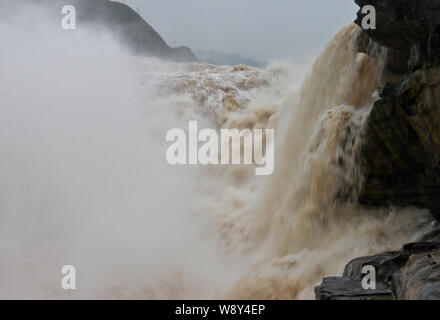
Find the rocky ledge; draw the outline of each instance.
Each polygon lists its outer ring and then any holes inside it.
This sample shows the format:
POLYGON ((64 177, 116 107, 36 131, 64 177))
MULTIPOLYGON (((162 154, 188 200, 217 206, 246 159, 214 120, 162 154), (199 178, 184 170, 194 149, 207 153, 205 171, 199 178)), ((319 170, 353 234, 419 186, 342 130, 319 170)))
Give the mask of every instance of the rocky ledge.
POLYGON ((357 258, 348 263, 345 269, 342 277, 332 277, 324 278, 322 283, 315 288, 316 299, 321 300, 391 300, 393 299, 404 300, 412 299, 417 300, 435 300, 440 299, 440 243, 436 242, 420 242, 405 245, 401 250, 379 254, 374 256, 357 258), (375 289, 365 289, 362 285, 362 280, 368 274, 363 274, 362 270, 364 266, 372 266, 376 271, 376 285, 375 289))
MULTIPOLYGON (((375 7, 377 16, 376 29, 363 30, 358 40, 358 51, 386 59, 385 63, 384 78, 388 81, 379 90, 379 98, 375 103, 367 120, 360 149, 359 164, 364 180, 358 200, 362 205, 375 207, 393 205, 399 207, 412 206, 429 209, 435 218, 440 222, 440 0, 354 0, 361 7, 371 5, 375 7)), ((440 299, 440 230, 436 229, 416 243, 405 245, 401 250, 379 254, 374 256, 358 258, 348 263, 342 276, 325 278, 321 284, 315 288, 316 298, 322 300, 355 299, 440 299), (367 265, 373 266, 376 271, 377 282, 375 290, 365 290, 362 286, 362 268, 367 265)), ((361 9, 355 22, 361 27, 363 16, 361 9)))
MULTIPOLYGON (((360 6, 371 5, 375 6, 377 15, 377 29, 364 30, 360 38, 359 51, 369 53, 373 47, 388 53, 386 70, 390 79, 397 80, 386 84, 380 91, 380 98, 375 104, 367 121, 364 139, 360 153, 360 165, 365 181, 359 200, 362 204, 380 206, 392 204, 398 206, 413 206, 427 208, 440 219, 440 0, 398 0, 394 1, 382 0, 354 0, 360 6)), ((360 10, 356 22, 360 27, 363 16, 360 10)))

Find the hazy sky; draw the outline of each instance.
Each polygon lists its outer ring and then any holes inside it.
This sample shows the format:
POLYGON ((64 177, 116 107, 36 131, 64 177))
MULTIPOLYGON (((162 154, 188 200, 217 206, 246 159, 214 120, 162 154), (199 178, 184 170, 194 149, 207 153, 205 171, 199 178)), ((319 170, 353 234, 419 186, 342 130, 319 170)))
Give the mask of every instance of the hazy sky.
POLYGON ((120 0, 130 5, 135 9, 139 9, 141 14, 161 35, 171 45, 187 45, 194 49, 208 50, 212 49, 220 51, 243 54, 247 56, 264 60, 270 58, 276 58, 286 56, 304 57, 317 52, 340 27, 354 20, 358 7, 354 4, 354 0, 120 0))

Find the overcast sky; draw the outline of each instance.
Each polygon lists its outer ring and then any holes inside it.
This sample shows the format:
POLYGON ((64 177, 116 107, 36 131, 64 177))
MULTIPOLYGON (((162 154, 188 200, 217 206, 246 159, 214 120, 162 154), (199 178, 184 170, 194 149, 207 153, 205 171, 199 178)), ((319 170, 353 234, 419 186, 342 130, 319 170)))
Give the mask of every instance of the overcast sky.
POLYGON ((214 50, 242 54, 246 56, 263 60, 288 56, 303 57, 315 54, 319 49, 323 47, 330 37, 344 25, 354 20, 358 7, 354 4, 354 0, 120 0, 136 9, 140 9, 141 14, 161 35, 171 45, 187 45, 196 50, 214 50))

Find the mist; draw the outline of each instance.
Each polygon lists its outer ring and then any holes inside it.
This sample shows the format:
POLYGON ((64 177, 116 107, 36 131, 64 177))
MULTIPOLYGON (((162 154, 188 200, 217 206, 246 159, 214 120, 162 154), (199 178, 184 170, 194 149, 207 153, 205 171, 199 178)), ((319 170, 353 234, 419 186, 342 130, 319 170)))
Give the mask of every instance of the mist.
POLYGON ((226 268, 213 248, 212 240, 206 239, 200 217, 196 219, 193 202, 198 168, 171 168, 165 161, 166 146, 164 140, 166 130, 183 125, 176 116, 172 102, 155 98, 151 86, 154 77, 149 72, 159 68, 164 72, 175 67, 152 59, 133 58, 107 33, 97 33, 85 28, 71 33, 54 28, 53 16, 48 15, 37 6, 24 6, 6 21, 0 22, 0 37, 3 41, 0 57, 0 177, 0 268, 0 298, 131 298, 198 297, 210 294, 206 290, 226 274, 226 268), (81 289, 71 293, 60 288, 62 265, 74 265, 78 275, 77 286, 81 289), (205 279, 195 283, 192 278, 205 279), (146 72, 138 73, 140 67, 146 72))
POLYGON ((269 2, 264 0, 240 0, 236 1, 194 0, 183 1, 179 0, 124 0, 119 2, 127 3, 139 12, 148 22, 152 24, 170 45, 189 45, 192 49, 206 51, 213 50, 240 54, 260 61, 275 60, 281 58, 293 57, 298 62, 315 55, 342 26, 354 20, 357 7, 352 0, 339 0, 335 1, 321 0, 278 0, 269 2))
MULTIPOLYGON (((0 21, 0 38, 4 40, 0 56, 0 242, 0 298, 22 298, 91 299, 97 298, 180 299, 234 298, 239 299, 312 299, 313 289, 324 276, 340 274, 349 259, 379 251, 394 250, 421 235, 414 223, 430 221, 426 211, 412 208, 396 209, 388 207, 368 210, 355 203, 338 199, 341 190, 355 189, 362 179, 356 163, 366 117, 377 97, 376 89, 382 83, 383 63, 357 52, 356 44, 361 29, 349 22, 331 38, 311 66, 301 61, 272 61, 265 69, 245 66, 217 66, 201 62, 178 63, 134 54, 121 45, 111 32, 81 27, 71 33, 60 28, 60 18, 47 13, 38 5, 18 5, 12 1, 2 3, 2 8, 9 14, 0 21), (275 168, 271 176, 254 176, 255 165, 171 166, 166 161, 166 133, 175 127, 187 131, 189 121, 197 121, 199 128, 226 129, 274 129, 275 168), (61 268, 66 265, 76 266, 77 290, 63 290, 61 268)), ((265 42, 255 56, 283 55, 286 51, 270 52, 271 33, 258 37, 265 42)), ((277 43, 292 43, 312 52, 319 41, 310 44, 280 36, 277 43)), ((238 32, 233 35, 221 34, 213 39, 246 39, 238 32)), ((226 47, 240 51, 232 42, 226 47)), ((211 10, 224 5, 217 1, 211 10)), ((299 30, 282 25, 282 30, 299 30)), ((246 43, 251 53, 254 44, 246 43)), ((231 148, 242 149, 241 143, 231 148)))

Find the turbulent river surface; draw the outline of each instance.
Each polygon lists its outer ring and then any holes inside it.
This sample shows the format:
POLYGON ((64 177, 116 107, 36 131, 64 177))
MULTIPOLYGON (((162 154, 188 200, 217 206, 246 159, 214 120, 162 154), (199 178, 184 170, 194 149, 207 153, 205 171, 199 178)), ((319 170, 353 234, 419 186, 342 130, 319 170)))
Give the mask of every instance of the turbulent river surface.
POLYGON ((23 22, 19 27, 12 22, 0 24, 0 37, 15 40, 4 44, 0 56, 0 298, 40 298, 231 299, 314 299, 313 289, 324 276, 341 274, 346 263, 352 258, 397 248, 418 236, 412 225, 428 216, 426 212, 413 209, 397 210, 390 208, 368 210, 340 198, 354 199, 362 178, 356 165, 363 124, 375 98, 375 90, 381 81, 381 63, 355 51, 358 27, 349 24, 336 34, 311 66, 299 66, 284 62, 272 62, 264 70, 241 66, 215 66, 204 63, 177 64, 152 58, 131 56, 117 46, 110 36, 78 30, 74 35, 55 32, 43 24, 30 28, 23 22), (171 166, 166 162, 166 132, 174 127, 188 130, 189 120, 197 120, 200 128, 275 129, 275 170, 271 176, 256 176, 251 165, 171 166), (60 287, 62 265, 74 265, 77 273, 77 290, 65 291, 60 287))

